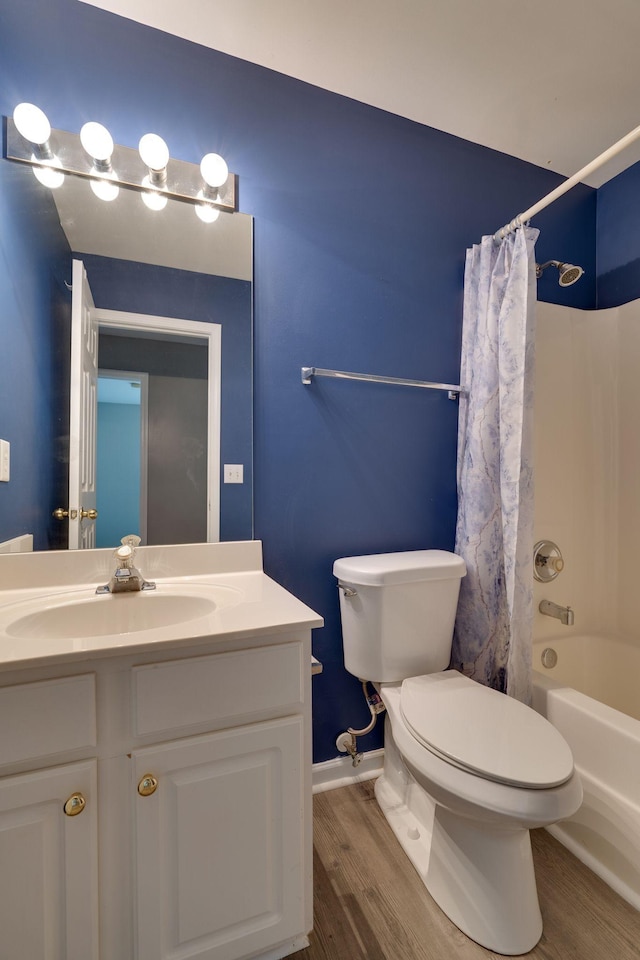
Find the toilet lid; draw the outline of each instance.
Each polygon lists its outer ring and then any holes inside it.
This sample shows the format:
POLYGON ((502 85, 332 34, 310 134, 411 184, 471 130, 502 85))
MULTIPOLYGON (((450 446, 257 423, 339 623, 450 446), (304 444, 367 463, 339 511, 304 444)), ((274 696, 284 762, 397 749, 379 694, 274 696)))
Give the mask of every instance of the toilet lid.
POLYGON ((522 703, 451 670, 441 673, 404 679, 401 690, 401 711, 406 724, 413 736, 428 749, 450 763, 486 779, 517 786, 540 789, 554 787, 567 781, 573 773, 573 758, 570 748, 562 736, 545 718, 522 703))

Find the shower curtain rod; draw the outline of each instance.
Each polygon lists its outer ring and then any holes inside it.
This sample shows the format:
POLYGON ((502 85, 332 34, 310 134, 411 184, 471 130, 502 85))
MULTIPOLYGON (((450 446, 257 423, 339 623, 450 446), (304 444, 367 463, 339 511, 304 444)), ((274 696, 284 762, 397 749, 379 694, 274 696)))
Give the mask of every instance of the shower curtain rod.
POLYGON ((568 191, 627 147, 640 138, 640 125, 630 132, 551 192, 525 211, 518 215, 494 234, 494 238, 497 242, 505 237, 568 191))

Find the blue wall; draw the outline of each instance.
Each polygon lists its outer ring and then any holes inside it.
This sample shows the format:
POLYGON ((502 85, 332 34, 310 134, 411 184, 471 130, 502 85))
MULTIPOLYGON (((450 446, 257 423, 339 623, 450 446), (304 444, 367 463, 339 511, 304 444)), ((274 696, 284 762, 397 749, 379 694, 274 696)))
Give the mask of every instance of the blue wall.
MULTIPOLYGON (((0 46, 2 114, 24 99, 40 104, 55 126, 75 131, 89 118, 105 122, 118 142, 133 146, 149 128, 165 137, 174 156, 197 163, 208 150, 220 151, 239 178, 239 209, 255 216, 255 532, 264 542, 265 570, 322 614, 327 626, 315 634, 314 648, 326 671, 314 679, 315 760, 335 756, 335 736, 349 724, 360 726, 369 718, 357 681, 343 671, 336 587, 330 571, 335 557, 374 551, 453 546, 455 515, 455 456, 457 405, 440 394, 326 380, 301 386, 300 366, 312 365, 455 383, 458 377, 464 249, 554 188, 561 179, 553 173, 259 67, 149 29, 71 0, 17 0, 4 12, 0 46)), ((595 190, 580 186, 537 217, 539 259, 560 259, 582 264, 588 272, 579 284, 562 291, 548 272, 539 285, 540 298, 589 308, 595 306, 595 190)), ((361 744, 369 750, 381 742, 378 731, 361 744)))
POLYGON ((63 282, 71 279, 71 252, 56 215, 50 191, 12 164, 0 162, 0 345, 0 438, 10 441, 11 481, 0 483, 0 541, 33 532, 35 549, 66 546, 66 525, 52 519, 52 510, 66 504, 68 477, 68 374, 70 335, 70 295, 63 282))
POLYGON ((637 163, 598 189, 597 217, 598 287, 597 304, 599 308, 614 307, 640 297, 640 163, 637 163))
POLYGON ((131 492, 140 490, 141 435, 141 409, 139 404, 126 404, 98 402, 97 411, 97 462, 96 473, 100 480, 97 486, 97 502, 98 518, 96 522, 96 547, 118 546, 125 531, 135 533, 140 532, 140 498, 135 496, 123 496, 123 481, 131 492))

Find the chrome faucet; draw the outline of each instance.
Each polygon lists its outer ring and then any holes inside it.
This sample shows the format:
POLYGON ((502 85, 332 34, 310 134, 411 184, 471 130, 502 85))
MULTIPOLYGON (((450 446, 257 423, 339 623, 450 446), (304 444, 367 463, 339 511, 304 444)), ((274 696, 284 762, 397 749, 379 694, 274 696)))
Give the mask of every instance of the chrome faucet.
POLYGON ((141 543, 140 538, 135 535, 128 535, 122 539, 120 547, 115 551, 116 569, 108 584, 100 586, 95 590, 97 594, 128 592, 156 589, 156 584, 145 580, 133 563, 136 548, 141 543))
POLYGON ((539 604, 539 611, 543 614, 560 620, 563 625, 574 626, 574 612, 570 606, 563 607, 551 601, 543 600, 539 604))

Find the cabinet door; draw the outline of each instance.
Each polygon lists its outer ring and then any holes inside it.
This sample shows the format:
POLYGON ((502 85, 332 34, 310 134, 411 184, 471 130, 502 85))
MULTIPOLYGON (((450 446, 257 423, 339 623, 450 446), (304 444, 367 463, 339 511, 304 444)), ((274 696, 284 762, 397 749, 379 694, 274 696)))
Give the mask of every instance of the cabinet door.
MULTIPOLYGON (((0 779, 0 960, 94 960, 98 957, 97 920, 97 860, 96 761, 85 761, 11 777, 0 779), (87 803, 78 815, 66 815, 64 808, 65 802, 78 793, 87 803)), ((80 801, 68 810, 81 808, 80 801)))
POLYGON ((136 785, 147 773, 158 779, 157 789, 151 796, 136 796, 137 918, 138 960, 167 960, 175 957, 208 960, 231 960, 252 955, 308 931, 304 930, 304 851, 302 775, 303 742, 301 716, 250 725, 134 752, 136 785))

